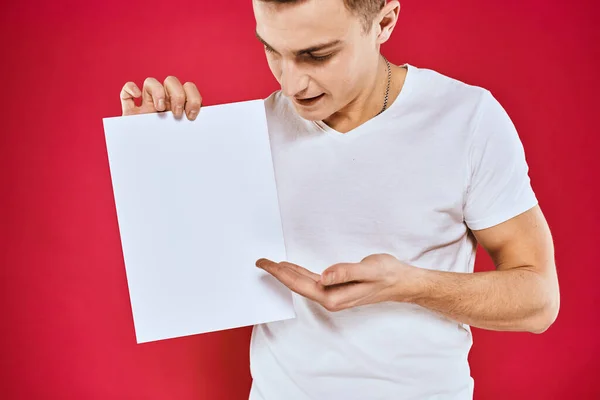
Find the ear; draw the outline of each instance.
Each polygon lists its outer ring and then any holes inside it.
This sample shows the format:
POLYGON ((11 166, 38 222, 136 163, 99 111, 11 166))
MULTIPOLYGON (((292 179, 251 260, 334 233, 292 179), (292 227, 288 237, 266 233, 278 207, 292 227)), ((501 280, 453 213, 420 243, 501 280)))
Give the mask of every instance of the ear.
POLYGON ((397 23, 400 10, 400 3, 396 0, 391 1, 387 2, 380 12, 377 19, 379 21, 378 26, 378 30, 377 43, 380 44, 387 42, 391 36, 392 33, 397 23))

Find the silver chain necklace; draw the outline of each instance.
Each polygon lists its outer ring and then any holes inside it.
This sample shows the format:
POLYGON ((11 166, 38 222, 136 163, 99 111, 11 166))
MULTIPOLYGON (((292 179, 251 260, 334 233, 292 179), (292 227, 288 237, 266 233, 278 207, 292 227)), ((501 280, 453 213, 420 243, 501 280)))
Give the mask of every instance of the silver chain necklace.
POLYGON ((382 110, 376 115, 378 115, 385 111, 387 109, 391 79, 391 67, 389 62, 386 57, 382 55, 386 63, 387 69, 387 85, 385 94, 384 103, 382 110))

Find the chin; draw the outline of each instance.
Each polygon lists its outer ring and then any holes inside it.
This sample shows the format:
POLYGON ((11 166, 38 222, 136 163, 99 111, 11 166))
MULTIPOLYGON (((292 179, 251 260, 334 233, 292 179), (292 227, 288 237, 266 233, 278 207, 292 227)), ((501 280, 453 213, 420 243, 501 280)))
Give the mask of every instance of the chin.
POLYGON ((309 109, 294 104, 294 107, 297 114, 304 119, 310 121, 321 121, 327 118, 332 114, 327 107, 321 107, 309 109))

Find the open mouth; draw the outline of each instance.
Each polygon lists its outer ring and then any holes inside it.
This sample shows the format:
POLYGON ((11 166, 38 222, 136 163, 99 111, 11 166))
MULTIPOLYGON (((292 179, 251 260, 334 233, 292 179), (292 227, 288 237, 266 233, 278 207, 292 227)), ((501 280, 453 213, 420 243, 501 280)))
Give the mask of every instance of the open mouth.
POLYGON ((322 98, 323 98, 325 94, 324 93, 317 96, 309 98, 301 99, 295 98, 295 101, 299 104, 305 106, 313 105, 313 104, 317 102, 322 98))

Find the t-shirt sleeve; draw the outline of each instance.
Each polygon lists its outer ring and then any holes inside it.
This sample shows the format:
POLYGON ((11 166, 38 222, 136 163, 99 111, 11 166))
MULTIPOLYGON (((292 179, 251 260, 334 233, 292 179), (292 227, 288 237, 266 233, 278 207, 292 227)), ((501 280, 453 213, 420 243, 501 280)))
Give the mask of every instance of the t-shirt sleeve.
POLYGON ((471 230, 479 230, 491 227, 506 221, 534 207, 538 202, 531 185, 528 166, 525 155, 524 148, 514 125, 505 110, 488 90, 483 96, 478 115, 479 120, 472 137, 468 155, 469 165, 464 210, 464 221, 471 230))

